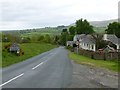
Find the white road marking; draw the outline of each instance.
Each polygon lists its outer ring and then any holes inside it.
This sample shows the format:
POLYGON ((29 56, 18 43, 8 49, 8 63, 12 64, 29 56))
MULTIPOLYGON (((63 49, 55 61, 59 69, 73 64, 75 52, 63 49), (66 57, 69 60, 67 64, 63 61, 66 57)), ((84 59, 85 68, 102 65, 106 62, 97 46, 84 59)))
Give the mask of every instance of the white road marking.
POLYGON ((42 58, 41 60, 46 59, 47 59, 47 60, 46 60, 43 62, 42 62, 31 69, 33 70, 37 68, 44 63, 48 61, 48 59, 46 58, 49 58, 49 56, 52 56, 58 53, 50 53, 49 55, 42 58))
MULTIPOLYGON (((13 78, 2 84, 0 86, 1 87, 7 84, 20 77, 24 75, 24 73, 21 74, 13 78)), ((34 70, 35 69, 44 63, 48 61, 47 59, 45 62, 42 62, 31 69, 34 70)), ((50 53, 49 55, 42 58, 43 59, 47 58, 49 56, 53 56, 58 53, 50 53)))
POLYGON ((34 70, 35 69, 44 63, 45 62, 41 62, 41 63, 31 69, 34 70))
POLYGON ((24 73, 21 74, 15 77, 4 83, 0 85, 0 87, 1 87, 7 84, 20 77, 24 75, 24 73))
POLYGON ((94 74, 92 71, 89 71, 89 73, 94 74))

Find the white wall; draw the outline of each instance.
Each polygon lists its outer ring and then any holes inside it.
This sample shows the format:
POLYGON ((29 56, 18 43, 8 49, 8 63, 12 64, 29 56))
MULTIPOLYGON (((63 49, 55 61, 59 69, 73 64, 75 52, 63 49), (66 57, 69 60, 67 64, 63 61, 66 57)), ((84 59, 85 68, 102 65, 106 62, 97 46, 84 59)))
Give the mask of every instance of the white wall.
POLYGON ((75 37, 74 35, 73 41, 77 41, 76 35, 75 37))
POLYGON ((86 45, 88 44, 86 43, 80 43, 80 48, 87 50, 94 51, 96 51, 96 47, 95 44, 91 44, 86 45), (92 46, 92 45, 93 45, 93 49, 92 46), (84 44, 85 44, 85 45, 84 46, 84 44))
POLYGON ((120 49, 120 46, 118 45, 117 44, 117 49, 120 49))

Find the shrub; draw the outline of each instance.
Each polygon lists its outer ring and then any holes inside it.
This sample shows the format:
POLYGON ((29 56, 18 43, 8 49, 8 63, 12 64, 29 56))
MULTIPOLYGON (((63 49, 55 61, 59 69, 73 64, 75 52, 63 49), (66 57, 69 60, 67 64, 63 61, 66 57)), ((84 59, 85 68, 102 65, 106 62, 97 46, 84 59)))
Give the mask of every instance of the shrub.
POLYGON ((26 37, 22 39, 22 43, 28 43, 32 40, 28 37, 26 37))
POLYGON ((68 45, 67 47, 66 45, 66 49, 68 49, 72 51, 73 49, 73 47, 68 45))

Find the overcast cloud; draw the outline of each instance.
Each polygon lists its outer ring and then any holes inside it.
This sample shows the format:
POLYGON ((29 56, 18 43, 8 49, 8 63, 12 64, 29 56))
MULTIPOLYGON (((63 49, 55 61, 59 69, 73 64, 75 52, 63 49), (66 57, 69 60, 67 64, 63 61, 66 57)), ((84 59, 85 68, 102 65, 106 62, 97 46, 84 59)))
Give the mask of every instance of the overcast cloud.
POLYGON ((120 0, 0 0, 0 13, 1 17, 0 24, 0 30, 11 30, 20 29, 35 28, 53 26, 64 25, 68 25, 75 22, 78 19, 83 18, 88 20, 89 21, 93 21, 115 19, 118 17, 118 1, 120 0))

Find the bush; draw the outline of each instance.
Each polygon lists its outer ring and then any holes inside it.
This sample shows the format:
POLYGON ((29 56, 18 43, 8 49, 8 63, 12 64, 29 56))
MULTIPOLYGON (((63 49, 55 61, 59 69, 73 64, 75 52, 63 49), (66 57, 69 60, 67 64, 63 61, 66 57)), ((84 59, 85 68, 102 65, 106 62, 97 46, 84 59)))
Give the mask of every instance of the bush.
POLYGON ((73 51, 73 47, 68 45, 67 47, 66 45, 66 49, 68 49, 72 51, 73 51))
POLYGON ((22 43, 28 43, 32 40, 28 37, 26 37, 22 39, 22 43))
POLYGON ((44 36, 42 35, 38 37, 38 41, 43 41, 44 40, 44 36))

